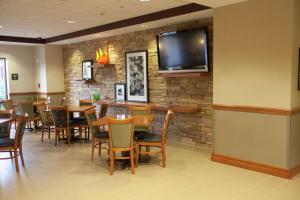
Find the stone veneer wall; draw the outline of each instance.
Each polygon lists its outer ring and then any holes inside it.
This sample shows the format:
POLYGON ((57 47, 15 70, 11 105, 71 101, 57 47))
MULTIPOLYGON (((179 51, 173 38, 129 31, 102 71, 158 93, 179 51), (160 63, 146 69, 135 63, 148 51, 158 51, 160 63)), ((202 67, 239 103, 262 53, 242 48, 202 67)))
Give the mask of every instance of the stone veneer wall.
MULTIPOLYGON (((148 62, 149 90, 150 102, 155 104, 170 105, 197 106, 201 107, 202 111, 198 113, 189 114, 175 113, 174 121, 169 129, 168 137, 176 141, 193 145, 206 144, 211 146, 213 137, 212 94, 212 42, 212 34, 213 32, 212 19, 202 21, 199 20, 180 24, 130 33, 104 38, 76 43, 64 46, 65 90, 69 103, 77 103, 79 99, 84 99, 89 98, 95 91, 99 91, 105 99, 114 99, 114 84, 118 82, 126 82, 125 71, 125 52, 143 50, 148 50, 148 62), (156 43, 156 35, 160 33, 191 28, 201 27, 207 26, 209 34, 209 49, 210 73, 197 78, 169 78, 161 77, 158 73, 158 63, 156 43), (94 78, 97 82, 89 85, 82 81, 78 81, 81 77, 81 61, 87 59, 92 59, 95 61, 95 50, 100 47, 106 49, 107 45, 110 59, 110 63, 115 64, 115 67, 100 68, 94 69, 94 78)), ((155 112, 154 131, 160 133, 165 112, 155 112)), ((127 112, 123 107, 110 107, 109 112, 116 113, 127 112)))

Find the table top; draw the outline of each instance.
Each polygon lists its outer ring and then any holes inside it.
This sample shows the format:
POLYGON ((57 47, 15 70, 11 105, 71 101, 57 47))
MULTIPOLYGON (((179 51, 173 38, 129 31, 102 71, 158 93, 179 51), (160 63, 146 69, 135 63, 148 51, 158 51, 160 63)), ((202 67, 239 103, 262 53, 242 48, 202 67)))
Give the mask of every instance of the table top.
POLYGON ((68 111, 71 112, 86 112, 84 111, 91 109, 96 107, 94 106, 86 106, 72 105, 68 105, 68 111))
MULTIPOLYGON (((154 118, 153 115, 138 115, 133 117, 135 117, 135 126, 142 126, 146 127, 150 126, 154 118)), ((111 118, 120 119, 128 117, 128 116, 123 115, 122 117, 118 117, 122 115, 117 115, 113 116, 106 116, 102 118, 100 118, 93 122, 92 125, 97 126, 109 125, 108 124, 108 118, 111 118)))
POLYGON ((14 119, 8 118, 1 118, 0 120, 0 124, 8 123, 9 122, 13 120, 14 119))

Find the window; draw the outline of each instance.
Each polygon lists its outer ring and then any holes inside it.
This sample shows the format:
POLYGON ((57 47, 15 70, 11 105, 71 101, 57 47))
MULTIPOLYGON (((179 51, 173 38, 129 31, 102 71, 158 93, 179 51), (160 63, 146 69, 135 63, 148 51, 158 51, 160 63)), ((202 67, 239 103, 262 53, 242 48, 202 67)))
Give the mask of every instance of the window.
POLYGON ((7 99, 7 90, 6 73, 6 62, 5 58, 0 58, 0 99, 7 99))

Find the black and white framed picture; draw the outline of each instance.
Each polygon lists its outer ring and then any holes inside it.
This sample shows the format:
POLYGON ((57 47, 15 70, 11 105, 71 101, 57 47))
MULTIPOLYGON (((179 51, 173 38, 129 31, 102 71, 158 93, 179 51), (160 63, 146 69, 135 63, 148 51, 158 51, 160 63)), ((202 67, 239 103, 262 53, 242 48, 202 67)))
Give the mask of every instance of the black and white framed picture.
POLYGON ((93 67, 92 69, 93 61, 91 60, 86 60, 82 61, 82 79, 85 80, 92 80, 93 78, 93 67))
POLYGON ((147 50, 142 50, 144 51, 128 52, 125 53, 126 61, 126 67, 127 95, 127 100, 129 101, 144 102, 149 102, 148 78, 148 54, 147 50))
POLYGON ((124 83, 115 83, 115 100, 118 101, 126 101, 126 84, 124 83))

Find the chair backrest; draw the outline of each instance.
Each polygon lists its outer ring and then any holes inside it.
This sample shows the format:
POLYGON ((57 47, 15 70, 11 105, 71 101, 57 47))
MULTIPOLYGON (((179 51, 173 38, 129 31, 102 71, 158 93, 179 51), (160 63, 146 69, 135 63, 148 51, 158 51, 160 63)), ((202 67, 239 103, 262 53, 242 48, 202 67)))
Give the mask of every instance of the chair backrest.
POLYGON ((134 117, 132 117, 127 119, 121 120, 109 118, 108 117, 109 136, 110 144, 109 142, 110 148, 128 148, 133 147, 133 143, 134 125, 134 121, 135 121, 134 117))
POLYGON ((53 118, 54 124, 56 128, 67 128, 69 125, 69 121, 68 106, 50 106, 50 108, 53 118))
POLYGON ((84 99, 86 100, 81 99, 80 101, 79 99, 79 105, 82 106, 93 106, 93 100, 89 99, 84 99))
POLYGON ((108 108, 108 104, 106 103, 102 103, 99 111, 99 118, 105 117, 107 113, 108 108))
POLYGON ((22 145, 22 141, 26 125, 26 117, 22 116, 21 117, 20 115, 19 120, 15 136, 14 142, 14 146, 16 146, 16 147, 20 145, 21 143, 22 145))
POLYGON ((129 113, 131 116, 142 115, 150 115, 151 113, 151 106, 149 105, 145 106, 130 106, 129 109, 129 113))
POLYGON ((96 109, 94 108, 92 109, 88 109, 90 110, 85 111, 85 116, 87 120, 88 125, 90 129, 91 131, 92 129, 92 136, 95 137, 99 138, 100 137, 104 137, 106 136, 102 130, 101 132, 98 126, 93 126, 92 123, 93 122, 97 120, 97 118, 96 109))
POLYGON ((13 102, 13 100, 11 99, 6 99, 8 100, 4 100, 4 105, 6 110, 9 110, 14 109, 13 102))
POLYGON ((47 97, 42 96, 38 96, 37 99, 38 102, 47 102, 47 97))
POLYGON ((66 98, 67 97, 62 97, 60 101, 60 106, 64 106, 67 105, 66 98))
POLYGON ((166 137, 167 131, 171 121, 172 120, 174 115, 173 111, 169 110, 168 109, 167 115, 166 115, 162 131, 162 142, 165 143, 166 143, 166 137))
MULTIPOLYGON (((0 138, 9 138, 10 136, 11 122, 8 123, 0 124, 0 138)), ((6 111, 0 110, 0 118, 10 118, 10 120, 13 116, 13 110, 6 111)))
POLYGON ((46 112, 47 108, 47 106, 45 102, 41 103, 36 106, 41 120, 43 124, 44 125, 48 123, 49 122, 48 120, 48 116, 46 112))
POLYGON ((28 117, 34 117, 34 111, 33 102, 31 101, 19 101, 18 104, 21 111, 21 113, 24 117, 27 113, 28 117))

